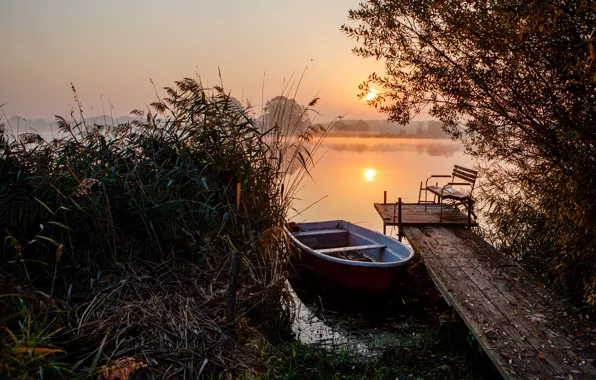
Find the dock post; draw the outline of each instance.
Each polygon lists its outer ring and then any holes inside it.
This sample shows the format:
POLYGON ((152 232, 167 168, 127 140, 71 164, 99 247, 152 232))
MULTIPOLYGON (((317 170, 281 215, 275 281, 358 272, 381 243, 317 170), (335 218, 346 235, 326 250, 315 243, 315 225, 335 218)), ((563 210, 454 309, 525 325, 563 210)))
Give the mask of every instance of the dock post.
POLYGON ((227 323, 231 323, 235 321, 236 317, 236 295, 238 276, 240 268, 241 258, 239 252, 235 251, 232 254, 232 258, 227 287, 227 291, 226 298, 227 298, 226 305, 225 317, 227 323))
POLYGON ((472 228, 471 227, 471 219, 472 207, 473 203, 471 198, 472 197, 468 198, 468 229, 472 228))
MULTIPOLYGON (((386 234, 386 225, 385 218, 383 218, 383 234, 386 234)), ((383 204, 386 204, 387 202, 387 191, 384 191, 384 199, 383 204)))
POLYGON ((401 198, 398 198, 398 238, 401 243, 402 240, 402 202, 401 198))

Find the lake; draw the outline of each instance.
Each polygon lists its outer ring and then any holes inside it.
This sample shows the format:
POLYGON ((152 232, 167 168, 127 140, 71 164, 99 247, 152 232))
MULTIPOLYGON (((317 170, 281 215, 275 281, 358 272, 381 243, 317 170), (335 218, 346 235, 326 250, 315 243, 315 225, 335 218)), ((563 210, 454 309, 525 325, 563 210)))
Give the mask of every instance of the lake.
MULTIPOLYGON (((295 209, 300 213, 290 218, 297 222, 342 219, 382 232, 383 222, 372 205, 376 202, 383 202, 383 191, 388 192, 388 202, 396 202, 399 196, 405 202, 417 202, 420 184, 433 174, 451 174, 454 165, 473 167, 471 156, 465 155, 463 145, 450 140, 428 139, 369 138, 348 138, 328 137, 313 155, 317 163, 310 173, 313 178, 305 177, 294 204, 295 209)), ((412 346, 420 343, 421 335, 427 327, 412 315, 414 309, 420 309, 423 316, 428 310, 445 311, 447 307, 429 278, 423 277, 416 280, 404 279, 405 287, 428 289, 418 295, 416 291, 403 291, 404 298, 392 296, 381 298, 362 297, 358 299, 349 294, 341 299, 337 291, 312 279, 292 280, 292 291, 297 313, 293 328, 296 335, 302 342, 319 344, 336 348, 351 347, 366 355, 370 355, 389 344, 412 346), (399 309, 406 305, 407 312, 399 309), (409 299, 405 294, 415 295, 409 299)), ((388 228, 387 233, 395 236, 398 231, 388 228)))
POLYGON ((343 219, 377 231, 382 231, 382 221, 373 206, 374 202, 383 202, 383 192, 387 190, 388 202, 396 202, 399 196, 403 202, 417 202, 420 184, 433 174, 450 174, 455 164, 466 167, 473 167, 472 158, 464 153, 464 148, 460 143, 444 139, 353 138, 327 137, 314 155, 317 164, 311 171, 312 180, 307 176, 302 183, 303 187, 297 194, 294 206, 298 213, 291 214, 291 219, 296 222, 343 219))

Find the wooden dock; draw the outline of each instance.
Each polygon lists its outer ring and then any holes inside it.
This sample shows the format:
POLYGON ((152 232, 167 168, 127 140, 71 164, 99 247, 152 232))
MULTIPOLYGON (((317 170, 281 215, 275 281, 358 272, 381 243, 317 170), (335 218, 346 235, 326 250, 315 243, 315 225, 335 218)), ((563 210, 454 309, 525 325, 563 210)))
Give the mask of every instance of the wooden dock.
MULTIPOLYGON (((456 223, 445 225, 425 225, 421 223, 408 225, 403 223, 401 232, 424 261, 429 273, 446 300, 458 313, 505 379, 596 379, 596 369, 593 365, 596 327, 586 318, 572 317, 568 304, 544 288, 543 284, 468 229, 456 223)), ((375 205, 382 217, 388 211, 384 204, 375 205)), ((403 221, 407 220, 404 214, 403 221)))
POLYGON ((469 224, 475 227, 476 221, 464 214, 456 208, 452 207, 444 206, 442 213, 442 218, 440 218, 440 206, 436 204, 401 203, 401 222, 400 219, 400 202, 394 203, 375 203, 374 206, 381 217, 385 226, 414 226, 421 225, 425 226, 432 225, 453 225, 466 226, 469 224))

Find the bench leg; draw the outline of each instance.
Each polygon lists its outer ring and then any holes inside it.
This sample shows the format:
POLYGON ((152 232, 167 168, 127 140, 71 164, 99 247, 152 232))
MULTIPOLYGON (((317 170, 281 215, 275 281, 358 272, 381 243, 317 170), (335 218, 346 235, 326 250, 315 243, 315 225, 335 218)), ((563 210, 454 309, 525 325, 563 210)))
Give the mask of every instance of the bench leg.
POLYGON ((473 207, 474 202, 472 198, 468 198, 468 202, 467 206, 468 210, 468 228, 471 228, 472 218, 473 215, 475 219, 476 217, 476 216, 473 210, 474 205, 473 207))

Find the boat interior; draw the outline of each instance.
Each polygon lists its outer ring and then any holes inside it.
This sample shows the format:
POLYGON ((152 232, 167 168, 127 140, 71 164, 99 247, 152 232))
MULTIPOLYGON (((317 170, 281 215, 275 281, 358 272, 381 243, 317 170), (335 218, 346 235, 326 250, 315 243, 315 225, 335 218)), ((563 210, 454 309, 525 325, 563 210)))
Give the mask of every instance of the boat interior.
POLYGON ((294 237, 302 243, 313 250, 323 254, 335 256, 336 254, 340 254, 352 252, 359 252, 374 262, 393 262, 399 260, 394 253, 386 249, 385 245, 379 244, 367 238, 344 229, 323 229, 298 232, 293 233, 294 237))

